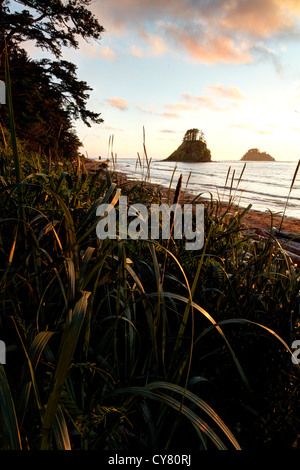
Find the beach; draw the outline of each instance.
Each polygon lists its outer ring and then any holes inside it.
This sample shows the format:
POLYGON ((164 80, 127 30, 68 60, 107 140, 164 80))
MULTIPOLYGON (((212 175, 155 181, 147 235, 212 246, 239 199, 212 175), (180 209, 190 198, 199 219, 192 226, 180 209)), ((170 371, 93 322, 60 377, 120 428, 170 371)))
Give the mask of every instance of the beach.
MULTIPOLYGON (((268 237, 271 230, 276 239, 295 263, 300 267, 300 236, 300 220, 296 218, 285 216, 282 221, 282 215, 271 215, 269 211, 263 212, 251 209, 249 209, 242 219, 241 227, 255 236, 260 237, 268 237)), ((85 159, 84 163, 87 171, 93 174, 101 169, 106 169, 111 175, 116 178, 119 185, 127 191, 132 187, 138 184, 141 184, 150 191, 154 189, 159 190, 161 194, 162 202, 172 202, 175 194, 175 189, 171 189, 146 181, 142 181, 129 179, 125 173, 110 168, 107 161, 100 161, 85 159)), ((178 204, 186 204, 190 203, 195 199, 195 195, 190 194, 186 189, 181 189, 178 204)), ((237 211, 241 213, 243 209, 233 204, 228 215, 232 215, 237 211)), ((201 198, 196 201, 205 205, 210 204, 210 199, 201 198)), ((222 203, 220 209, 222 213, 228 209, 228 204, 222 203)))
MULTIPOLYGON (((243 218, 244 224, 246 224, 249 229, 256 230, 270 230, 271 226, 271 215, 269 211, 263 212, 251 209, 250 209, 243 218)), ((116 174, 120 183, 124 187, 130 188, 138 183, 138 180, 129 179, 125 173, 111 169, 106 161, 98 161, 89 159, 85 159, 85 168, 91 173, 97 172, 104 167, 112 174, 116 174)), ((281 228, 282 232, 289 232, 300 235, 300 220, 296 218, 285 216, 283 220, 281 228)), ((143 182, 143 184, 149 186, 149 188, 153 187, 160 189, 164 203, 166 200, 170 194, 171 201, 176 189, 169 189, 161 185, 159 186, 150 182, 143 182)), ((194 200, 195 196, 191 194, 186 190, 181 190, 179 203, 183 204, 188 203, 194 200)), ((280 228, 282 217, 281 215, 273 215, 273 227, 280 228)), ((210 200, 201 198, 201 202, 209 201, 210 200)), ((227 208, 227 204, 223 204, 224 210, 227 208)), ((241 210, 241 209, 233 205, 237 210, 241 210)))

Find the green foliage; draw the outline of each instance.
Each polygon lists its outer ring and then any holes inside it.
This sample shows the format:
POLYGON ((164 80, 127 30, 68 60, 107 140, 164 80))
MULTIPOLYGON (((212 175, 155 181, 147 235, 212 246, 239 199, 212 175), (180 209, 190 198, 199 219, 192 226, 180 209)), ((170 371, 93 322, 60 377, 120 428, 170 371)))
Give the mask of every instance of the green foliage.
MULTIPOLYGON (((96 209, 101 204, 111 203, 117 209, 121 192, 128 197, 129 203, 162 203, 159 188, 152 189, 144 180, 128 189, 117 174, 102 170, 91 177, 78 157, 77 165, 52 161, 44 155, 25 150, 17 139, 12 123, 10 136, 3 130, 0 151, 0 337, 7 345, 6 366, 0 366, 0 449, 10 449, 166 451, 189 452, 205 449, 244 449, 296 447, 298 443, 299 367, 292 363, 290 346, 299 323, 299 271, 270 232, 268 239, 253 236, 241 223, 247 209, 239 211, 230 203, 224 213, 219 201, 209 201, 205 207, 205 245, 201 251, 184 251, 184 240, 99 240, 96 235, 96 209)), ((180 178, 175 195, 177 202, 182 182, 180 178)))
POLYGON ((216 200, 206 205, 205 220, 206 245, 200 252, 186 252, 181 241, 98 240, 95 233, 97 205, 110 201, 118 208, 119 187, 134 202, 160 202, 161 195, 143 183, 127 191, 116 175, 101 171, 95 176, 86 175, 82 162, 76 168, 66 162, 63 168, 47 159, 33 157, 21 152, 22 185, 17 185, 11 156, 7 153, 6 173, 1 175, 0 210, 0 336, 8 345, 6 374, 0 374, 2 391, 0 434, 3 448, 50 449, 196 450, 226 447, 248 449, 259 446, 274 447, 278 439, 290 448, 297 439, 298 367, 292 364, 289 348, 291 341, 290 325, 299 320, 299 273, 271 234, 268 240, 256 239, 241 226, 243 213, 230 207, 223 214, 216 200), (21 230, 20 208, 17 196, 22 187, 25 212, 25 238, 21 230))

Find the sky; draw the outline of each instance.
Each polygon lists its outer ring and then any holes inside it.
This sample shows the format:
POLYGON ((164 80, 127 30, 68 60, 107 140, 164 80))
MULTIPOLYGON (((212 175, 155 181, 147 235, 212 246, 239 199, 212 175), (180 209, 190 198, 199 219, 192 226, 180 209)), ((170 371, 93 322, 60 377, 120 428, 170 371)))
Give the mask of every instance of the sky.
POLYGON ((106 159, 111 152, 118 158, 135 158, 143 153, 143 127, 145 131, 145 143, 148 157, 156 160, 167 158, 181 143, 187 129, 196 128, 203 130, 213 161, 238 160, 252 147, 271 154, 277 161, 299 161, 300 151, 300 0, 93 0, 91 9, 105 30, 99 43, 80 40, 79 50, 65 49, 62 55, 77 65, 78 78, 86 81, 92 88, 87 108, 100 113, 104 123, 89 128, 77 121, 76 129, 83 144, 82 152, 89 157, 106 159), (109 147, 109 137, 113 135, 113 148, 109 147))

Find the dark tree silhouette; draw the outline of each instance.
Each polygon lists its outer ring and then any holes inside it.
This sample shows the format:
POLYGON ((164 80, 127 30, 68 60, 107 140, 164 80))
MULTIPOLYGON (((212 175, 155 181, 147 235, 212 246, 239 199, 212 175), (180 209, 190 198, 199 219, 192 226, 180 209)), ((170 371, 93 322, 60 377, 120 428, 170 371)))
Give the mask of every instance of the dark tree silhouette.
POLYGON ((199 130, 195 128, 187 130, 184 136, 183 141, 193 141, 197 140, 197 137, 199 133, 199 130))
POLYGON ((9 45, 12 41, 16 44, 29 40, 33 40, 38 47, 49 50, 57 58, 61 56, 61 50, 62 46, 77 48, 79 36, 85 39, 100 39, 104 29, 92 13, 88 8, 91 4, 91 0, 14 0, 20 5, 26 7, 21 11, 17 11, 13 7, 13 3, 9 0, 0 0, 0 27, 1 53, 3 53, 5 45, 5 40, 9 45))
POLYGON ((184 142, 191 141, 195 141, 198 139, 203 142, 205 142, 204 132, 203 131, 196 128, 194 128, 186 131, 186 132, 183 139, 184 142))
MULTIPOLYGON (((0 79, 4 81, 4 52, 6 43, 8 52, 16 123, 19 137, 27 139, 35 148, 41 145, 45 148, 56 148, 59 142, 59 149, 67 154, 77 151, 80 144, 73 127, 73 120, 81 119, 88 127, 93 123, 102 123, 101 113, 96 113, 87 109, 87 102, 91 89, 86 82, 78 80, 76 73, 77 69, 73 63, 60 59, 63 47, 78 48, 78 38, 99 40, 104 29, 88 8, 91 4, 91 0, 17 0, 18 4, 25 8, 21 11, 16 11, 13 7, 13 2, 6 0, 0 0, 0 79), (40 48, 46 50, 54 55, 54 60, 44 59, 37 61, 31 59, 22 47, 22 42, 31 40, 40 48)), ((7 122, 6 110, 1 106, 0 115, 2 126, 7 122)))

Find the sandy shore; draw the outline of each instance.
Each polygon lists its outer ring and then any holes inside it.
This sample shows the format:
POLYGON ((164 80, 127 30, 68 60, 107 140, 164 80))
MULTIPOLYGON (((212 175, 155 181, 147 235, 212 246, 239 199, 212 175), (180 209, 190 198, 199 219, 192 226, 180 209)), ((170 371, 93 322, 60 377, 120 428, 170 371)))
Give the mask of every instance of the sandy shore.
MULTIPOLYGON (((269 211, 263 212, 250 209, 247 214, 243 217, 243 221, 250 229, 257 230, 265 230, 269 231, 271 228, 271 215, 269 211)), ((281 232, 289 232, 300 235, 300 220, 295 218, 285 216, 281 228, 281 232)), ((97 171, 103 166, 107 168, 106 166, 108 162, 106 161, 85 160, 85 165, 87 170, 92 173, 97 171)), ((129 188, 137 183, 137 181, 128 179, 125 173, 118 172, 114 172, 108 167, 109 171, 118 175, 118 178, 122 185, 129 188)), ((182 190, 180 196, 179 204, 191 202, 195 196, 190 194, 187 190, 182 190)), ((273 227, 280 228, 282 219, 282 215, 275 215, 273 218, 273 227)), ((161 192, 164 199, 166 200, 169 192, 167 188, 159 186, 161 192)), ((151 183, 143 183, 151 187, 157 188, 159 187, 151 183)), ((171 200, 175 192, 173 188, 170 192, 171 200)), ((235 209, 241 211, 241 208, 236 207, 235 209)), ((201 202, 205 203, 205 199, 201 199, 201 202)), ((224 210, 227 208, 226 204, 224 204, 224 210)))
MULTIPOLYGON (((273 221, 269 211, 263 212, 251 209, 242 217, 242 227, 259 236, 268 236, 272 228, 277 228, 276 237, 286 251, 297 265, 300 266, 300 220, 295 218, 285 216, 282 222, 282 215, 273 215, 273 221), (280 233, 277 232, 281 227, 280 233)), ((126 174, 116 171, 110 170, 108 162, 104 161, 85 160, 85 164, 86 170, 90 173, 96 173, 100 168, 104 168, 108 170, 112 176, 116 176, 119 184, 124 188, 129 189, 140 182, 136 180, 128 179, 126 174)), ((161 190, 162 202, 173 201, 175 189, 170 190, 162 186, 158 186, 150 182, 143 182, 143 185, 150 190, 153 188, 161 190)), ((183 189, 180 194, 178 204, 191 203, 196 196, 183 189)), ((242 208, 233 205, 231 209, 232 214, 236 211, 242 212, 242 208)), ((206 204, 210 203, 210 201, 202 198, 199 202, 206 204)), ((229 205, 223 204, 221 210, 225 211, 229 205)))

